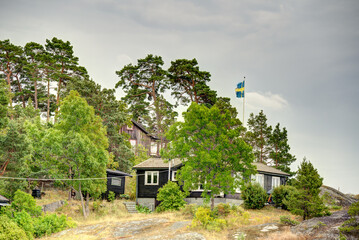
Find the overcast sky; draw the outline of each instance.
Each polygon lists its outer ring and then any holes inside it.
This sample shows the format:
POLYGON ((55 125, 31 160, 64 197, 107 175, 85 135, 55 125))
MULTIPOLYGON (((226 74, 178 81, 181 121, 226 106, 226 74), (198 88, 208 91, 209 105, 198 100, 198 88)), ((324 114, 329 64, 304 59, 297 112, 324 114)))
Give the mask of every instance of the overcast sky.
MULTIPOLYGON (((234 0, 179 1, 173 0, 68 0, 56 1, 0 0, 0 40, 10 39, 13 44, 24 46, 28 42, 33 41, 44 44, 46 39, 56 37, 69 42, 74 46, 75 55, 80 58, 80 65, 86 67, 94 81, 107 88, 113 88, 118 80, 115 71, 130 63, 134 63, 150 54, 162 56, 166 69, 173 60, 183 58, 197 58, 201 70, 209 71, 212 75, 210 85, 221 96, 230 97, 233 104, 242 115, 242 99, 236 99, 234 90, 237 83, 246 77, 246 96, 245 119, 252 112, 256 114, 262 109, 267 116, 269 124, 274 125, 278 122, 287 129, 292 152, 298 158, 291 170, 297 170, 297 166, 305 156, 311 161, 324 179, 325 184, 347 193, 359 193, 359 107, 359 1, 317 0, 288 0, 268 1, 248 0, 244 1, 234 0)), ((122 97, 122 93, 118 90, 118 98, 122 97)))

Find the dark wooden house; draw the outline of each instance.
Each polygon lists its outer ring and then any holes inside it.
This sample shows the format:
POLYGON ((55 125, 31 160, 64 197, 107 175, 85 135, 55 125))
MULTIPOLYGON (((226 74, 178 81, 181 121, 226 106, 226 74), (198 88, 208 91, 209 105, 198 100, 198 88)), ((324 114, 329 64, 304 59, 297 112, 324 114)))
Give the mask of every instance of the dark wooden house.
POLYGON ((125 190, 125 185, 126 177, 133 177, 130 174, 116 170, 112 170, 108 169, 106 170, 107 176, 107 187, 106 196, 108 195, 109 191, 111 191, 115 193, 116 195, 117 196, 121 194, 124 194, 125 190))
MULTIPOLYGON (((137 176, 136 193, 136 202, 141 205, 147 206, 153 211, 158 204, 156 200, 158 189, 164 185, 169 181, 176 181, 176 171, 182 167, 182 162, 178 159, 176 159, 166 162, 161 158, 151 158, 133 167, 136 171, 137 176)), ((257 174, 251 176, 251 180, 259 183, 267 192, 277 186, 285 184, 286 180, 290 175, 272 167, 259 163, 253 163, 257 168, 257 174)), ((220 195, 215 198, 215 204, 222 203, 236 204, 237 205, 242 204, 240 189, 237 189, 236 194, 224 194, 220 195)), ((191 204, 203 204, 203 199, 201 196, 203 190, 199 188, 191 191, 189 196, 184 200, 191 204)))
MULTIPOLYGON (((160 139, 147 131, 143 125, 133 120, 132 121, 133 126, 126 126, 122 127, 121 131, 126 133, 129 134, 130 138, 129 140, 131 144, 131 146, 135 149, 140 145, 141 145, 148 151, 148 155, 151 156, 159 156, 159 152, 161 148, 161 146, 160 139)), ((167 143, 162 143, 165 144, 167 143)))

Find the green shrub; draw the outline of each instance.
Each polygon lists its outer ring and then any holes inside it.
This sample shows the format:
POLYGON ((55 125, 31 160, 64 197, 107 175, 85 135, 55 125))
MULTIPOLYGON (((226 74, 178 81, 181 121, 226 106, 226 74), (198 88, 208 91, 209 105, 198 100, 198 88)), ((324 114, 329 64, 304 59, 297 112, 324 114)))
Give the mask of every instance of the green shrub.
POLYGON ((198 205, 194 204, 190 204, 186 205, 182 210, 182 213, 185 215, 189 215, 191 218, 194 217, 198 207, 199 207, 198 205))
POLYGON ((216 216, 224 216, 224 217, 229 215, 231 211, 231 206, 229 204, 219 203, 214 209, 213 211, 216 216))
POLYGON ((159 212, 169 210, 178 210, 182 208, 182 207, 186 205, 186 203, 184 199, 187 195, 182 191, 181 190, 177 183, 170 181, 158 190, 157 198, 158 199, 156 200, 161 202, 157 208, 155 210, 159 212))
POLYGON ((34 235, 37 237, 41 237, 45 235, 50 235, 50 234, 58 232, 70 227, 75 227, 75 224, 70 217, 67 221, 67 217, 64 215, 59 216, 55 214, 48 214, 50 215, 45 215, 38 218, 36 220, 34 224, 34 235))
POLYGON ((252 209, 260 209, 264 207, 264 206, 267 201, 268 197, 264 189, 257 183, 248 183, 243 186, 242 191, 242 197, 244 201, 244 204, 245 208, 252 209))
POLYGON ((280 223, 283 224, 293 226, 297 225, 300 223, 297 221, 293 220, 288 216, 280 216, 280 223))
POLYGON ((114 192, 113 191, 109 191, 107 198, 109 202, 113 202, 115 200, 116 196, 114 192))
POLYGON ((34 221, 32 217, 24 210, 20 211, 22 212, 15 212, 14 211, 12 220, 17 223, 18 226, 24 230, 28 238, 29 239, 33 239, 34 231, 34 221))
POLYGON ((272 198, 273 202, 274 202, 276 207, 280 207, 285 210, 289 209, 288 208, 286 204, 284 204, 283 200, 286 199, 287 199, 288 195, 293 192, 297 192, 297 190, 295 187, 287 185, 282 185, 273 189, 272 198))
POLYGON ((126 194, 121 194, 120 197, 122 199, 126 199, 126 200, 130 199, 130 196, 126 194))
POLYGON ((357 218, 359 215, 359 202, 355 202, 349 207, 348 212, 348 213, 351 217, 349 220, 345 221, 339 229, 342 237, 345 238, 344 234, 346 235, 353 236, 357 238, 359 238, 359 222, 357 219, 357 218))
POLYGON ((15 192, 14 199, 11 204, 11 208, 15 211, 18 212, 22 212, 20 211, 24 210, 32 216, 40 216, 42 212, 41 207, 42 206, 37 206, 36 203, 35 199, 29 194, 26 193, 20 190, 18 190, 15 192))
POLYGON ((5 215, 1 215, 0 218, 0 240, 19 240, 19 239, 23 240, 27 240, 28 238, 24 230, 22 229, 14 222, 8 217, 5 215))
POLYGON ((151 211, 148 207, 144 206, 138 204, 137 206, 136 204, 136 210, 140 213, 147 213, 145 214, 151 213, 151 211))
POLYGON ((191 225, 193 228, 200 227, 206 229, 210 231, 220 231, 228 225, 225 219, 219 219, 214 217, 215 214, 208 207, 204 207, 200 206, 202 207, 198 207, 191 225))

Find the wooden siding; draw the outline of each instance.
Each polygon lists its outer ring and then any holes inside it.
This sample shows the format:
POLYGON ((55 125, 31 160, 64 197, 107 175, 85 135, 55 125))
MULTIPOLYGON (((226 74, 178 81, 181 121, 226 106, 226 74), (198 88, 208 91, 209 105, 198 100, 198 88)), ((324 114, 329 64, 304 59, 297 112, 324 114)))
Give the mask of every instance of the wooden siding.
POLYGON ((138 185, 137 188, 137 197, 140 198, 156 198, 158 191, 158 189, 168 182, 168 172, 163 169, 153 169, 149 170, 137 170, 138 185), (157 185, 145 185, 145 171, 159 171, 159 184, 157 185))
POLYGON ((107 195, 109 191, 115 192, 116 196, 120 194, 124 194, 125 186, 125 176, 121 176, 115 175, 108 173, 107 172, 107 177, 113 177, 120 178, 121 180, 121 186, 115 186, 111 184, 112 180, 112 178, 108 178, 107 181, 107 193, 106 191, 107 195))

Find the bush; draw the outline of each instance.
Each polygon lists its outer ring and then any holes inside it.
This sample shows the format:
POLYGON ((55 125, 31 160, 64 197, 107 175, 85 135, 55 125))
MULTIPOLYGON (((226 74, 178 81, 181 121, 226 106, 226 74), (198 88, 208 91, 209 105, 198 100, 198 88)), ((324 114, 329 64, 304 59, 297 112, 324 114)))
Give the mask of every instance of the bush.
POLYGON ((151 213, 151 211, 148 207, 140 205, 136 205, 136 210, 140 213, 147 213, 145 214, 151 213))
POLYGON ((244 185, 242 189, 242 197, 244 201, 244 204, 245 208, 252 209, 260 209, 264 207, 264 206, 267 201, 268 197, 264 189, 257 183, 250 183, 245 185, 244 185))
POLYGON ((40 217, 36 219, 34 226, 34 235, 37 237, 41 237, 45 235, 50 235, 50 234, 58 232, 70 227, 75 227, 75 223, 73 222, 71 218, 70 217, 68 221, 65 215, 63 215, 59 216, 55 214, 48 214, 50 215, 45 215, 40 217))
POLYGON ((357 216, 359 216, 359 202, 355 202, 349 207, 348 212, 348 213, 351 217, 349 220, 345 221, 341 227, 339 227, 340 232, 343 239, 347 239, 342 235, 347 235, 359 238, 359 223, 357 219, 357 216))
POLYGON ((221 203, 219 204, 215 207, 213 211, 215 216, 223 216, 225 217, 229 215, 231 211, 231 206, 228 204, 221 203))
POLYGON ((158 190, 157 199, 157 201, 161 201, 161 202, 157 208, 156 211, 161 212, 161 211, 174 210, 178 210, 182 208, 182 207, 186 205, 186 203, 184 199, 187 195, 182 191, 181 190, 177 183, 170 181, 167 183, 162 187, 158 190))
POLYGON ((297 225, 300 223, 297 221, 293 220, 288 216, 280 216, 280 223, 283 224, 293 226, 297 225))
POLYGON ((220 231, 228 225, 225 219, 220 219, 216 218, 214 212, 211 211, 209 207, 198 207, 191 225, 193 228, 198 227, 200 227, 206 229, 210 231, 220 231))
POLYGON ((28 239, 28 238, 24 230, 22 229, 14 222, 8 217, 5 215, 1 215, 0 218, 0 240, 17 240, 21 239, 25 240, 28 239))
POLYGON ((272 199, 275 204, 276 207, 280 207, 285 210, 289 209, 288 208, 288 206, 282 201, 285 199, 287 199, 288 195, 293 192, 297 192, 297 190, 295 187, 287 185, 281 185, 281 186, 274 188, 272 195, 272 199))
POLYGON ((34 231, 34 221, 32 217, 24 210, 20 211, 22 212, 15 212, 14 211, 12 220, 21 228, 24 230, 28 238, 29 239, 33 239, 34 231))
POLYGON ((198 207, 199 207, 198 205, 194 204, 190 204, 186 205, 182 210, 182 213, 185 215, 189 215, 191 218, 194 217, 198 207))
POLYGON ((22 212, 20 211, 24 210, 32 216, 40 216, 42 212, 41 207, 42 206, 37 206, 36 203, 35 199, 29 194, 26 193, 20 190, 18 190, 15 192, 14 199, 11 204, 11 208, 17 212, 22 212))
POLYGON ((130 196, 126 194, 121 194, 120 197, 122 199, 126 199, 126 200, 130 199, 130 196))
POLYGON ((107 198, 109 202, 113 202, 115 200, 116 196, 114 192, 113 191, 109 191, 107 198))

